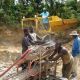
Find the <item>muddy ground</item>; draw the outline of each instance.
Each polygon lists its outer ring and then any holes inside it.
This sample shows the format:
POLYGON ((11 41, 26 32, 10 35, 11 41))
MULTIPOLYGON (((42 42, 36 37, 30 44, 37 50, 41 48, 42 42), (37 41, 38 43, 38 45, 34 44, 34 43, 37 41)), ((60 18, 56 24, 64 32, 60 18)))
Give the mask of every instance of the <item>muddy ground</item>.
MULTIPOLYGON (((10 66, 13 62, 14 60, 15 62, 15 60, 20 53, 21 55, 21 49, 22 51, 21 46, 21 42, 23 35, 23 33, 21 29, 16 29, 18 28, 13 29, 13 28, 8 29, 8 28, 4 26, 4 28, 0 27, 0 73, 4 71, 4 69, 10 66)), ((61 76, 61 64, 63 63, 60 63, 57 68, 57 75, 61 76)), ((72 41, 70 41, 70 42, 65 44, 65 45, 70 52, 71 50, 72 45, 71 47, 72 41)), ((78 72, 78 80, 80 80, 80 65, 79 63, 78 72)), ((11 72, 12 74, 12 71, 11 72)))

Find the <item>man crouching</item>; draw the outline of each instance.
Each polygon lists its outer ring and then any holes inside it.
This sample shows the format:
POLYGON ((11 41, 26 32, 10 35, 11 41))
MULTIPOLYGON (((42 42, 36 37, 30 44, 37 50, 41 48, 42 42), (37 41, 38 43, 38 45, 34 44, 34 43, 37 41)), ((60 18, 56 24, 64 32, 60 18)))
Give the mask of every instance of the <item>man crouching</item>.
POLYGON ((69 80, 72 72, 73 60, 73 58, 71 54, 69 54, 68 50, 66 48, 62 47, 61 42, 57 42, 55 45, 55 49, 53 53, 49 58, 49 60, 54 61, 59 60, 57 59, 61 58, 63 63, 62 73, 62 77, 67 78, 69 80))

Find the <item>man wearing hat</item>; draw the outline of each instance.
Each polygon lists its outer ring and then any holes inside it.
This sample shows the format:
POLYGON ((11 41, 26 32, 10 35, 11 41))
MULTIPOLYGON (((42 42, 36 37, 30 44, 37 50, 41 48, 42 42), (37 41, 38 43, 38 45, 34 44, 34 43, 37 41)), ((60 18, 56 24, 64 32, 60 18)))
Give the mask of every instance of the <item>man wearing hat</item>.
POLYGON ((74 58, 73 71, 74 69, 73 73, 74 71, 75 76, 77 76, 77 71, 79 59, 78 59, 80 52, 80 37, 77 35, 80 35, 76 32, 78 31, 72 31, 70 35, 73 37, 73 41, 72 50, 72 55, 74 58))
POLYGON ((49 26, 49 19, 48 21, 49 12, 45 9, 47 8, 43 8, 43 12, 40 14, 42 17, 42 22, 45 29, 48 30, 49 26))

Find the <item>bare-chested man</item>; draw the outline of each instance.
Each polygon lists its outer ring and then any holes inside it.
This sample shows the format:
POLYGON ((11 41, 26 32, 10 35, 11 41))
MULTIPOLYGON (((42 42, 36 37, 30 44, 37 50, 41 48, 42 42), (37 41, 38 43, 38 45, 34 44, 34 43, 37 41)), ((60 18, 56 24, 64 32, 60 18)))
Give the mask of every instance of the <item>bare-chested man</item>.
POLYGON ((73 58, 71 54, 69 54, 66 48, 62 47, 60 42, 59 42, 55 44, 55 48, 54 53, 48 58, 51 60, 55 61, 59 59, 60 58, 61 58, 63 62, 62 75, 63 77, 68 79, 69 80, 69 79, 71 75, 73 62, 73 58))

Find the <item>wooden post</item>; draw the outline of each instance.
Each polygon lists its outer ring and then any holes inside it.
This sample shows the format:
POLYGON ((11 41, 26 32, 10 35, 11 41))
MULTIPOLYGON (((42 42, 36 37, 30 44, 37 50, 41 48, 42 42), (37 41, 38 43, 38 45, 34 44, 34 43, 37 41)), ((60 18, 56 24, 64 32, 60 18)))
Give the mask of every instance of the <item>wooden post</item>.
POLYGON ((40 53, 40 71, 39 76, 39 80, 41 80, 41 49, 39 55, 40 53))
POLYGON ((54 72, 55 77, 56 75, 57 65, 57 61, 55 61, 55 65, 54 68, 55 66, 54 72))
POLYGON ((22 31, 23 29, 23 18, 21 21, 22 31))

